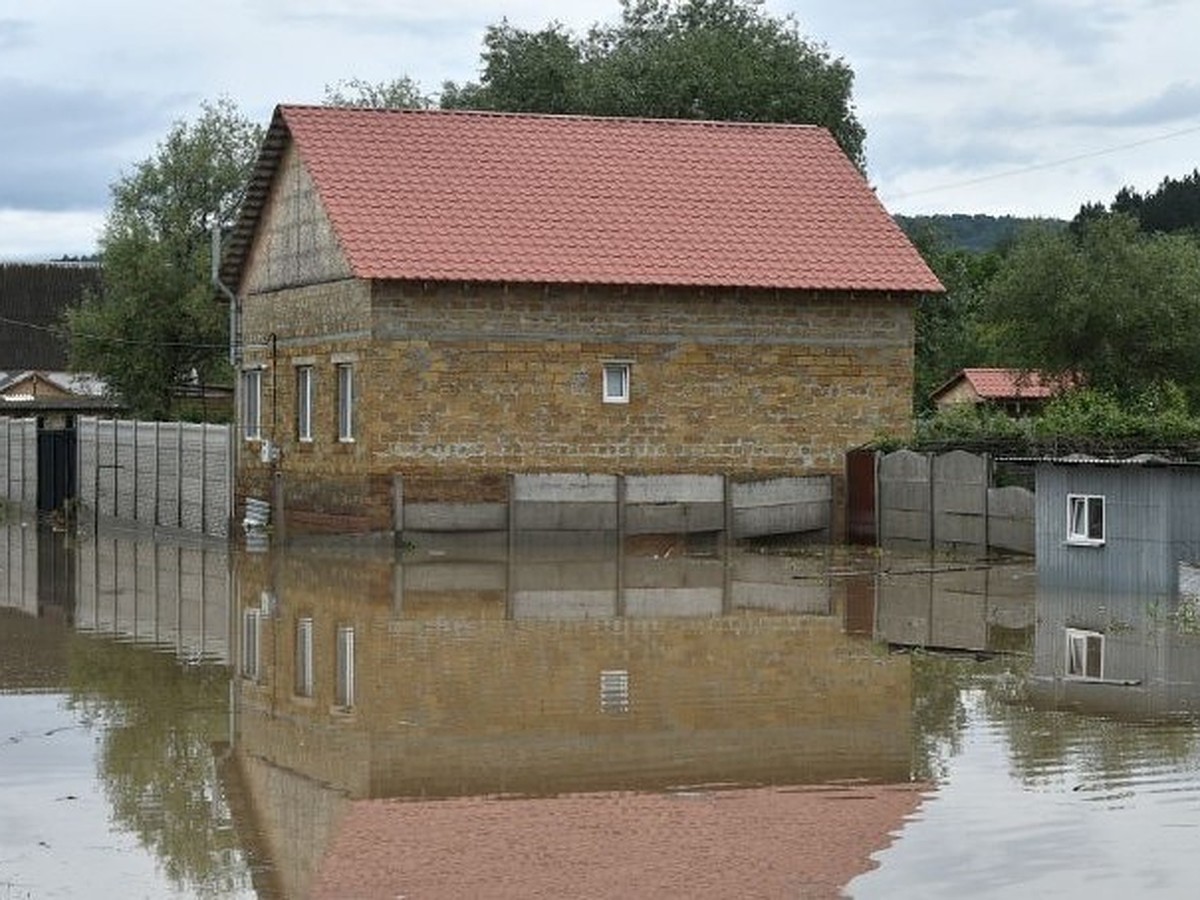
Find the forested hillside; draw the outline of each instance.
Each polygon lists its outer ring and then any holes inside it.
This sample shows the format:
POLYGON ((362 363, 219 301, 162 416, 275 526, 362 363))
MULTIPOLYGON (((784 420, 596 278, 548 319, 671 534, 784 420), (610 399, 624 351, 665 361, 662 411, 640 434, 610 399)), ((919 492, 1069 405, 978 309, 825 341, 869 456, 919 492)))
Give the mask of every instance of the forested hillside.
POLYGON ((977 214, 941 214, 910 216, 896 215, 894 218, 907 235, 919 245, 934 243, 946 249, 966 250, 980 253, 995 250, 1010 245, 1023 230, 1032 225, 1054 228, 1066 227, 1068 223, 1063 220, 977 214))

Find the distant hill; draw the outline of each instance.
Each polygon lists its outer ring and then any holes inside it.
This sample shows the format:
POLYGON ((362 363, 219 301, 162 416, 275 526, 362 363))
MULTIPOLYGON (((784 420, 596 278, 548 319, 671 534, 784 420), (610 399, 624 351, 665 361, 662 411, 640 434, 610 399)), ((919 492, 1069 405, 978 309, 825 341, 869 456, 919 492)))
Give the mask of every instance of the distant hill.
POLYGON ((1065 228, 1068 224, 1065 220, 1042 218, 1026 218, 1010 216, 994 216, 982 214, 939 214, 912 216, 895 215, 895 220, 910 238, 917 239, 933 233, 944 247, 983 252, 992 250, 1013 239, 1025 228, 1033 225, 1065 228))

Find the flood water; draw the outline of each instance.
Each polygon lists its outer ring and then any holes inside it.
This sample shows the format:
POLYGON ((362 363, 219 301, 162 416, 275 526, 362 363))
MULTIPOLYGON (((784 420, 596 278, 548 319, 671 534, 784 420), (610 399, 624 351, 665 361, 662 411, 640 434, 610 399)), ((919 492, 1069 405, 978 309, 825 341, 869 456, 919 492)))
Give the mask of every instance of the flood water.
POLYGON ((305 897, 348 803, 382 797, 548 796, 593 791, 661 791, 696 785, 928 784, 922 804, 910 819, 886 824, 898 837, 845 891, 854 897, 1191 897, 1200 837, 1200 629, 1194 614, 1162 601, 1038 594, 1032 564, 805 547, 756 553, 651 538, 624 546, 561 546, 549 536, 503 547, 421 545, 401 552, 313 546, 259 554, 106 535, 72 537, 13 520, 0 524, 0 897, 305 897))

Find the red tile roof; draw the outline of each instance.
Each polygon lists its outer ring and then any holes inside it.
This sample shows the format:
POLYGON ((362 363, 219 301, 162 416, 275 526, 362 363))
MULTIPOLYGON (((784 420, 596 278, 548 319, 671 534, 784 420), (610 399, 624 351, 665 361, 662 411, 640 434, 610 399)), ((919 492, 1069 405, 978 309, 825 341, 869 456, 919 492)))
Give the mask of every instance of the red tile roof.
POLYGON ((965 379, 980 398, 987 400, 1036 399, 1053 396, 1070 385, 1071 379, 1045 377, 1037 372, 1005 368, 965 368, 933 393, 934 400, 965 379))
MULTIPOLYGON (((292 140, 315 185, 354 274, 361 278, 782 288, 914 292, 941 291, 941 285, 826 130, 807 126, 461 112, 281 106, 277 110, 255 181, 263 197, 287 137, 292 140)), ((253 203, 253 184, 244 229, 252 229, 262 203, 253 203)))

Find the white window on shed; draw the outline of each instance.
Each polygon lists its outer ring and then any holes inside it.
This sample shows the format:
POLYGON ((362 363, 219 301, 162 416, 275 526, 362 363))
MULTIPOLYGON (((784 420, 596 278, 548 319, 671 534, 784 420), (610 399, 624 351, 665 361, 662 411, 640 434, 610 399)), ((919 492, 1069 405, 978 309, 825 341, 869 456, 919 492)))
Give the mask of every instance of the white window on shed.
POLYGON ((1090 679, 1103 679, 1104 664, 1104 649, 1105 637, 1103 633, 1082 629, 1066 628, 1066 674, 1067 678, 1090 679))
POLYGON ((623 361, 604 362, 602 371, 603 393, 603 402, 608 403, 629 403, 630 397, 631 363, 623 361))
POLYGON ((1105 500, 1103 496, 1095 495, 1073 495, 1068 495, 1068 511, 1067 542, 1071 544, 1095 546, 1105 543, 1105 500))

